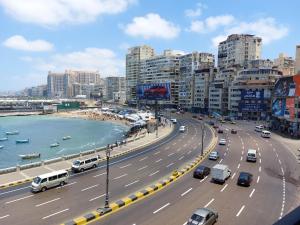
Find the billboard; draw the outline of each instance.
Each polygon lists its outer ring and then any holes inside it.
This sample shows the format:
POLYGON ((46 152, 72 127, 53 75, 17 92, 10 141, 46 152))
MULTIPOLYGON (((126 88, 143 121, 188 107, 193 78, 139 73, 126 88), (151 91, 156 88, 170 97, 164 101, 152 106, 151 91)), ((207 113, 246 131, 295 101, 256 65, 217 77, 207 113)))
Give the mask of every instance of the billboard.
POLYGON ((170 83, 150 83, 148 84, 142 84, 137 86, 137 98, 141 100, 170 100, 171 91, 170 90, 170 83))
POLYGON ((272 103, 272 114, 275 116, 284 116, 286 108, 286 99, 275 99, 272 103))
POLYGON ((241 102, 239 105, 239 111, 242 112, 259 112, 266 111, 266 104, 262 103, 247 103, 241 102))
POLYGON ((278 79, 276 83, 275 82, 274 95, 276 97, 290 97, 295 96, 295 93, 296 85, 294 81, 294 79, 291 75, 291 77, 285 77, 278 79))
POLYGON ((264 98, 264 90, 247 90, 243 89, 241 92, 241 99, 244 100, 263 100, 264 98))
POLYGON ((293 98, 287 98, 286 101, 286 108, 284 116, 287 118, 292 119, 292 121, 295 117, 295 99, 293 98))

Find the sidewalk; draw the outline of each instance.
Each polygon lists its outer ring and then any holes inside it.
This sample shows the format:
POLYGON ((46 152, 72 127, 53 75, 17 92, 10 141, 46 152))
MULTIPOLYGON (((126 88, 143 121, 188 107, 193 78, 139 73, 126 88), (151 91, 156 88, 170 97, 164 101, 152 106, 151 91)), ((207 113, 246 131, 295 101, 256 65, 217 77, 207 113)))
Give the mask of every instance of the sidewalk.
MULTIPOLYGON (((27 182, 36 176, 41 174, 63 169, 70 169, 73 161, 77 159, 76 157, 71 159, 53 163, 46 165, 41 166, 28 169, 20 170, 18 171, 0 175, 0 189, 5 187, 12 186, 22 183, 27 182)), ((124 145, 118 147, 114 147, 111 153, 111 158, 117 157, 118 155, 122 155, 127 153, 138 149, 152 144, 156 142, 169 135, 173 131, 174 125, 170 126, 163 127, 159 127, 158 132, 159 136, 156 138, 156 132, 151 133, 138 136, 139 139, 135 140, 124 145)), ((103 160, 105 160, 105 150, 84 156, 78 158, 85 158, 90 157, 94 155, 100 155, 103 160)))

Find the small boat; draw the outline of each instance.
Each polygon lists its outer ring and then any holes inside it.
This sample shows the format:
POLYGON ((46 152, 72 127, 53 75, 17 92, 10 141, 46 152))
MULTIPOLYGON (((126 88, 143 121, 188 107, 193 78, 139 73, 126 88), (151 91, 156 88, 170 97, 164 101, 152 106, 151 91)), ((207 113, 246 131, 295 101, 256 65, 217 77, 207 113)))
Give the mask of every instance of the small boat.
POLYGON ((50 145, 51 148, 56 147, 58 147, 60 145, 59 142, 57 142, 50 145))
POLYGON ((28 153, 30 154, 20 155, 19 156, 23 159, 27 159, 40 158, 41 154, 39 153, 28 153))
POLYGON ((71 136, 66 136, 61 139, 63 140, 68 140, 72 138, 71 136))
POLYGON ((5 146, 0 146, 0 149, 3 149, 4 147, 5 146))
POLYGON ((6 137, 2 138, 0 138, 0 141, 7 141, 9 139, 6 137))
POLYGON ((21 140, 16 140, 16 144, 18 144, 29 143, 29 139, 25 139, 21 140))
POLYGON ((5 133, 7 134, 5 135, 15 135, 19 134, 19 131, 10 131, 5 133))

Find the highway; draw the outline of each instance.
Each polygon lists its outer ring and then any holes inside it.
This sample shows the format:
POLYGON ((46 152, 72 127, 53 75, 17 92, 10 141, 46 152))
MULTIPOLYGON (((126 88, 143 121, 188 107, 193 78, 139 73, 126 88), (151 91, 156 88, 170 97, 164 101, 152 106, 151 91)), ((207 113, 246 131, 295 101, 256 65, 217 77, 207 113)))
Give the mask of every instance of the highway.
POLYGON ((299 174, 299 166, 293 155, 279 142, 275 138, 265 139, 255 132, 253 124, 248 123, 240 125, 225 124, 222 126, 225 132, 219 135, 219 138, 227 138, 227 146, 216 146, 216 150, 220 153, 221 158, 217 161, 205 160, 202 164, 211 167, 217 163, 227 164, 232 171, 232 176, 228 179, 224 185, 212 184, 210 176, 202 180, 194 179, 191 172, 182 177, 178 181, 159 192, 149 197, 91 224, 104 225, 184 225, 196 209, 202 207, 207 207, 216 210, 219 214, 219 219, 217 224, 232 225, 272 224, 300 204, 299 194, 297 197, 299 182, 299 175, 297 180, 291 174, 299 174), (253 174, 253 181, 250 187, 241 187, 236 185, 239 171, 245 171, 253 174), (258 149, 258 158, 256 163, 252 163, 246 162, 246 153, 249 148, 258 149), (230 128, 234 128, 239 132, 236 134, 230 134, 230 128))
MULTIPOLYGON (((42 193, 38 193, 34 194, 30 192, 29 183, 6 189, 0 190, 0 224, 12 224, 16 225, 37 224, 58 224, 79 216, 85 213, 103 206, 105 189, 106 177, 105 163, 102 163, 97 169, 74 175, 70 178, 68 184, 62 187, 53 188, 42 193)), ((187 163, 200 153, 201 145, 201 124, 189 118, 178 119, 178 123, 173 133, 168 137, 160 141, 154 145, 112 160, 110 170, 110 200, 114 201, 120 198, 137 191, 168 175, 177 168, 187 163), (178 130, 179 125, 186 125, 188 130, 184 133, 179 133, 178 130)), ((205 129, 205 146, 208 145, 213 135, 209 129, 205 129)))

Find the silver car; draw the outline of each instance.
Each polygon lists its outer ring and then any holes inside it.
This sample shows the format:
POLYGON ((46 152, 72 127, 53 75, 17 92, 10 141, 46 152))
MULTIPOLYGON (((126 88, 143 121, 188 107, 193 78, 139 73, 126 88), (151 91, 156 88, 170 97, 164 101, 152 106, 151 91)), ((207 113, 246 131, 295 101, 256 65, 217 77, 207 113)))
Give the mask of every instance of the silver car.
POLYGON ((212 225, 216 223, 218 219, 218 213, 206 208, 200 208, 198 209, 197 209, 188 221, 187 225, 212 225))

